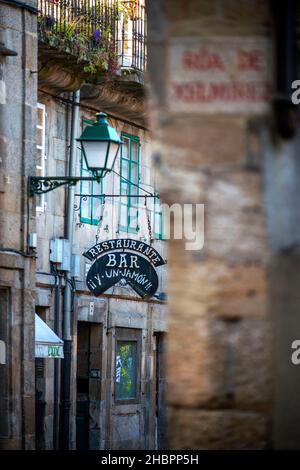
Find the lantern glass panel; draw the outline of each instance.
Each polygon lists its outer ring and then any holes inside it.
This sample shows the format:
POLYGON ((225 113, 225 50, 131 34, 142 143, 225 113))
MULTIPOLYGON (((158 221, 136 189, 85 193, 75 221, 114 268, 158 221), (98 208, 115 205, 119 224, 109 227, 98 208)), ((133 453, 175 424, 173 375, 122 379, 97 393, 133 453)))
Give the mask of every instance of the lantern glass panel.
POLYGON ((83 144, 85 157, 87 166, 89 170, 105 169, 107 151, 108 143, 107 141, 85 141, 81 144, 83 144))
POLYGON ((115 142, 111 142, 109 148, 108 159, 107 164, 107 168, 109 171, 113 168, 115 160, 116 157, 119 149, 119 144, 115 142))

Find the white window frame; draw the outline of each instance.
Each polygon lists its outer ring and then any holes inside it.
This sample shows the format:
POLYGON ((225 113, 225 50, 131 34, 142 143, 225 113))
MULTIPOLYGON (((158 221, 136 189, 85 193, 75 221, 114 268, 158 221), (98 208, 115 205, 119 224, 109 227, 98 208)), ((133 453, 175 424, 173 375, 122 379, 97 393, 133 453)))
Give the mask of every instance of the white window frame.
MULTIPOLYGON (((41 158, 42 164, 43 165, 36 165, 36 169, 40 171, 40 176, 44 177, 45 175, 45 168, 46 152, 45 139, 46 111, 46 107, 45 105, 41 103, 37 103, 37 110, 40 109, 42 110, 42 123, 41 125, 37 123, 36 128, 40 130, 41 130, 41 145, 36 144, 36 149, 41 151, 42 159, 41 158)), ((38 197, 40 197, 41 205, 37 206, 36 207, 36 211, 39 212, 44 212, 45 206, 45 194, 43 194, 38 197)))

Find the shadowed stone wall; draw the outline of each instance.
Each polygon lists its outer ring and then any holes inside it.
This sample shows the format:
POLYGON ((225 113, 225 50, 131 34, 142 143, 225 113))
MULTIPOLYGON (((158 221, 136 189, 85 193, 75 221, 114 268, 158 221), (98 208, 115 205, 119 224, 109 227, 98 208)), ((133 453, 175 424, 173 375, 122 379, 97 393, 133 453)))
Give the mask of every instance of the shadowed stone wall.
POLYGON ((6 426, 1 427, 0 448, 35 448, 34 371, 34 321, 35 299, 35 259, 27 255, 27 234, 35 231, 35 210, 27 206, 27 176, 35 174, 36 112, 37 73, 37 54, 36 15, 33 10, 37 5, 37 0, 27 0, 27 8, 4 4, 0 4, 0 40, 8 49, 16 51, 17 55, 9 57, 0 56, 0 248, 1 324, 6 326, 6 330, 2 329, 0 334, 5 336, 7 358, 6 364, 0 366, 1 400, 0 419, 6 426))
POLYGON ((268 271, 272 254, 267 229, 263 165, 265 149, 259 129, 267 126, 269 121, 268 101, 272 94, 273 63, 272 18, 268 2, 250 1, 148 1, 149 25, 149 71, 150 85, 149 108, 156 149, 153 156, 161 175, 161 190, 165 203, 197 203, 205 205, 205 234, 204 249, 200 251, 185 251, 184 241, 176 240, 169 242, 168 284, 169 304, 169 322, 167 370, 169 418, 169 447, 177 449, 264 449, 272 446, 272 410, 274 370, 272 359, 272 330, 268 271), (182 96, 174 94, 174 83, 186 83, 179 59, 177 67, 172 65, 176 59, 177 47, 188 40, 204 56, 202 45, 220 41, 213 49, 226 66, 232 65, 230 55, 235 47, 241 52, 251 43, 261 59, 265 53, 265 69, 268 75, 268 92, 259 98, 257 94, 252 99, 223 95, 221 100, 211 98, 202 87, 214 81, 219 76, 220 82, 231 85, 235 82, 245 83, 252 80, 252 72, 256 70, 261 81, 262 67, 254 65, 239 72, 234 68, 228 72, 227 83, 220 66, 203 65, 198 57, 195 62, 191 88, 185 92, 186 102, 179 102, 182 96), (233 46, 229 52, 224 44, 229 41, 233 46))

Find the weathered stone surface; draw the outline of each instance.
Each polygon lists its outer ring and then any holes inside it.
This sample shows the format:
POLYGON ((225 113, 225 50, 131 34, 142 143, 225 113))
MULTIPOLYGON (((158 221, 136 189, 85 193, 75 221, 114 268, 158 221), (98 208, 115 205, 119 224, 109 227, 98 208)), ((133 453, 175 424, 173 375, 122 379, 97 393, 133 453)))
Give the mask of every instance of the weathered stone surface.
POLYGON ((270 11, 269 6, 266 2, 262 2, 259 0, 249 0, 241 2, 238 0, 231 0, 227 1, 224 0, 220 2, 224 19, 232 20, 235 22, 241 23, 246 26, 250 23, 255 22, 259 24, 270 21, 270 11))
MULTIPOLYGON (((204 258, 200 261, 196 261, 178 259, 178 251, 175 247, 174 257, 181 263, 186 262, 186 265, 174 266, 174 260, 169 262, 171 267, 169 272, 168 289, 171 294, 181 294, 174 304, 171 297, 170 303, 179 313, 186 301, 183 293, 187 293, 189 300, 189 307, 195 306, 195 312, 196 318, 200 318, 205 313, 216 315, 232 317, 250 316, 261 317, 267 315, 268 305, 267 276, 265 267, 255 263, 229 264, 219 259, 213 258, 204 258)), ((174 256, 172 247, 170 251, 170 257, 174 256)), ((189 317, 194 318, 190 310, 189 317)))
POLYGON ((242 412, 231 410, 207 411, 202 410, 182 409, 170 409, 169 414, 168 428, 173 431, 169 433, 169 448, 175 449, 221 450, 244 450, 265 449, 268 445, 269 421, 268 416, 262 413, 248 412, 242 412))
POLYGON ((176 9, 174 6, 174 0, 166 0, 165 5, 167 15, 169 20, 174 21, 178 20, 181 21, 184 19, 195 19, 195 17, 207 18, 208 17, 213 17, 216 12, 216 1, 201 1, 203 2, 195 1, 189 1, 188 3, 183 0, 177 1, 176 9))
POLYGON ((166 331, 167 329, 166 307, 165 305, 154 305, 151 310, 152 316, 153 331, 166 331))
POLYGON ((84 80, 73 73, 66 68, 65 69, 55 64, 49 64, 42 67, 39 73, 39 82, 42 87, 48 88, 52 90, 67 91, 71 91, 78 90, 81 86, 84 80))
POLYGON ((174 5, 174 0, 166 0, 166 11, 169 21, 178 21, 181 23, 186 20, 194 22, 198 19, 203 22, 211 20, 211 26, 213 26, 213 21, 218 14, 220 22, 225 21, 231 21, 234 23, 240 23, 244 26, 247 26, 249 22, 251 23, 256 22, 259 24, 264 20, 269 21, 269 8, 267 3, 263 3, 258 0, 253 1, 249 0, 241 2, 237 0, 221 0, 210 0, 212 1, 205 0, 200 2, 197 0, 191 0, 187 3, 183 0, 177 0, 176 8, 174 5))
POLYGON ((195 168, 210 165, 218 165, 242 163, 244 157, 245 145, 244 136, 245 118, 240 118, 236 117, 232 118, 212 117, 184 117, 180 116, 174 116, 171 122, 164 126, 164 132, 165 136, 164 143, 173 146, 173 152, 169 156, 171 164, 179 151, 183 150, 183 158, 176 162, 176 165, 195 168), (177 127, 181 129, 180 133, 176 132, 177 127))
MULTIPOLYGON (((29 73, 28 75, 28 79, 29 83, 27 81, 27 86, 28 84, 31 89, 30 84, 30 79, 32 79, 36 80, 36 77, 32 77, 33 73, 31 72, 36 71, 37 63, 37 50, 36 46, 37 42, 37 34, 31 31, 25 34, 25 39, 24 37, 25 43, 26 63, 26 67, 29 73)), ((36 93, 36 88, 35 90, 33 89, 36 93)))
POLYGON ((51 291, 49 291, 45 289, 37 289, 36 294, 36 305, 41 306, 45 306, 49 307, 51 305, 52 299, 51 291))
MULTIPOLYGON (((87 83, 82 88, 81 98, 83 102, 89 105, 92 101, 94 107, 96 106, 104 110, 117 116, 122 115, 134 122, 139 122, 144 124, 146 116, 145 115, 146 111, 143 96, 143 90, 134 84, 133 89, 136 93, 124 93, 122 90, 122 80, 121 82, 120 91, 117 87, 111 88, 113 87, 103 85, 95 86, 87 83)), ((124 81, 123 86, 124 88, 124 81)))
POLYGON ((190 319, 189 326, 184 328, 184 337, 182 333, 182 327, 178 315, 176 319, 170 321, 167 357, 168 387, 167 397, 169 403, 175 406, 180 406, 215 409, 223 406, 241 409, 252 410, 268 409, 271 396, 271 381, 270 370, 271 366, 270 343, 270 331, 268 322, 257 319, 245 319, 233 321, 224 321, 223 319, 203 317, 198 319, 190 319))
MULTIPOLYGON (((7 338, 7 366, 10 379, 7 398, 8 404, 4 410, 9 424, 8 437, 5 441, 5 448, 16 448, 33 449, 35 445, 35 399, 34 360, 34 338, 35 284, 34 277, 35 261, 24 256, 27 242, 27 233, 35 231, 35 223, 33 218, 30 219, 30 204, 26 205, 27 187, 27 177, 35 167, 35 141, 36 135, 35 116, 37 76, 29 72, 35 68, 37 50, 36 25, 36 15, 15 6, 1 4, 0 9, 1 24, 0 29, 1 40, 8 47, 16 51, 18 56, 4 58, 1 62, 1 78, 6 84, 5 103, 0 106, 1 166, 2 191, 0 203, 0 236, 2 248, 18 250, 21 254, 1 253, 1 264, 0 283, 2 287, 9 287, 9 304, 1 313, 7 322, 9 330, 7 338)), ((28 3, 37 5, 35 1, 31 0, 28 3)), ((1 297, 5 290, 1 288, 1 297)))
POLYGON ((1 252, 0 255, 0 266, 5 268, 18 269, 24 269, 24 259, 20 254, 7 252, 1 252))
POLYGON ((20 11, 16 8, 6 6, 8 5, 3 5, 0 7, 1 17, 1 27, 5 28, 9 28, 10 30, 14 30, 21 31, 22 29, 22 19, 20 13, 20 11))
MULTIPOLYGON (((187 107, 184 112, 172 113, 166 105, 166 95, 177 76, 175 69, 165 75, 159 90, 157 81, 153 78, 153 102, 159 106, 159 118, 156 109, 151 109, 152 126, 156 134, 155 155, 160 177, 163 199, 169 203, 203 203, 205 212, 204 231, 204 249, 199 252, 186 252, 183 241, 170 241, 168 247, 168 294, 169 302, 167 368, 168 383, 167 400, 170 406, 168 434, 171 448, 192 449, 245 449, 266 448, 270 439, 270 416, 272 389, 271 333, 269 314, 268 264, 270 257, 264 208, 263 185, 260 172, 262 162, 261 142, 257 141, 253 150, 249 134, 249 116, 236 113, 228 115, 216 106, 209 116, 201 117, 201 105, 191 113, 187 107), (255 151, 255 171, 249 172, 249 155, 255 151)), ((173 39, 205 37, 217 38, 221 36, 236 38, 238 44, 243 44, 243 37, 268 38, 268 23, 271 19, 269 6, 255 1, 190 1, 188 5, 178 2, 163 2, 165 18, 160 20, 160 25, 166 23, 164 30, 167 40, 157 46, 156 53, 168 61, 173 39)), ((150 22, 150 35, 157 39, 157 28, 150 22)), ((150 76, 155 74, 155 60, 150 65, 150 76)), ((227 112, 234 106, 229 100, 227 112)), ((207 73, 207 80, 212 79, 212 73, 207 73)), ((236 78, 232 69, 232 82, 236 78)))
POLYGON ((268 249, 266 231, 260 189, 260 179, 257 174, 246 172, 238 172, 222 178, 211 179, 211 183, 207 193, 206 215, 205 240, 205 247, 208 251, 218 256, 222 256, 232 261, 237 260, 241 261, 260 262, 266 262, 268 259, 268 249))

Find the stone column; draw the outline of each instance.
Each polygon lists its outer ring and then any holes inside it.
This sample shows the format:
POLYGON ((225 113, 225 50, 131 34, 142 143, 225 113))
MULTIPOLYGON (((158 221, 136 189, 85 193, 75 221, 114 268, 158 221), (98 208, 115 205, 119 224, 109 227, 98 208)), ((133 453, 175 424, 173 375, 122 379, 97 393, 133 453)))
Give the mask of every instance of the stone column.
POLYGON ((271 434, 272 361, 268 287, 269 248, 263 202, 261 171, 261 144, 256 132, 257 126, 268 123, 268 101, 272 92, 272 61, 271 16, 267 2, 212 0, 208 1, 159 0, 148 3, 149 25, 149 70, 150 86, 149 107, 154 140, 153 160, 161 174, 160 188, 164 203, 205 203, 205 233, 204 248, 199 251, 186 251, 185 240, 171 240, 168 245, 168 306, 167 373, 168 382, 167 403, 169 411, 168 447, 175 449, 263 449, 270 446, 271 434), (252 81, 259 83, 262 88, 254 90, 252 81), (194 55, 184 55, 185 44, 187 50, 192 50, 194 55), (264 75, 268 68, 271 76, 264 75), (210 51, 205 59, 207 46, 210 51))
POLYGON ((37 57, 37 0, 27 0, 25 7, 6 3, 0 5, 0 40, 8 48, 17 52, 16 56, 0 57, 0 150, 1 154, 0 167, 0 229, 1 267, 0 284, 8 295, 7 319, 9 326, 7 345, 7 369, 9 385, 9 420, 7 437, 1 441, 4 448, 34 448, 35 417, 34 352, 35 271, 35 259, 31 257, 27 247, 27 233, 35 231, 35 208, 27 198, 27 177, 35 174, 36 143, 37 57))

